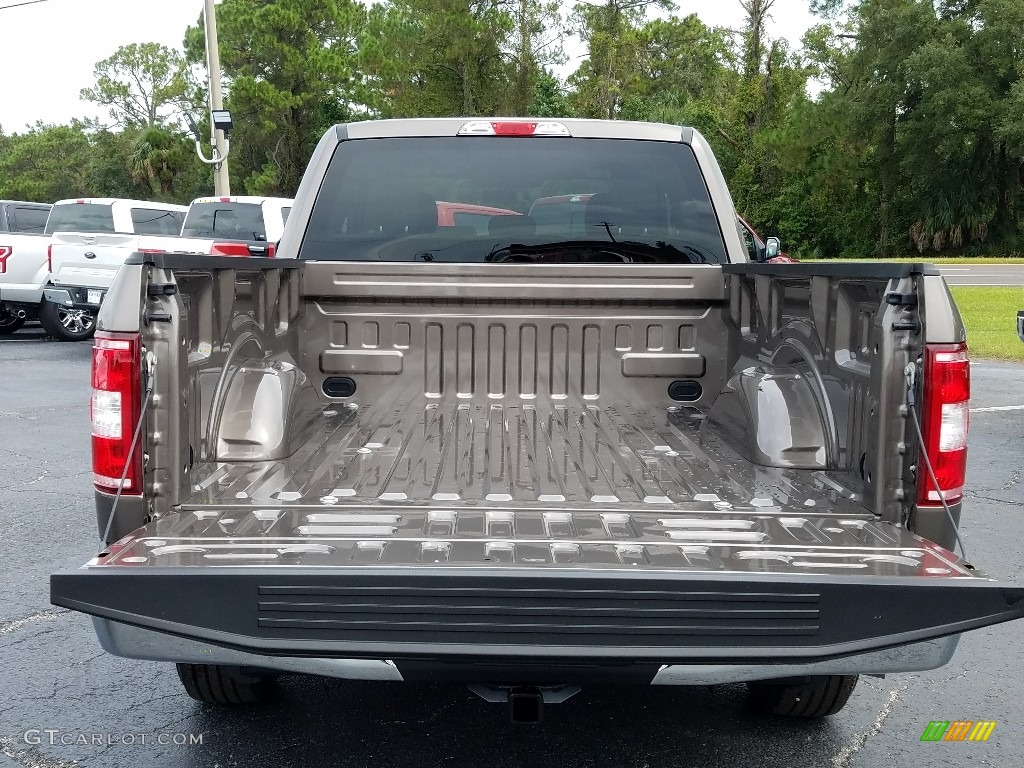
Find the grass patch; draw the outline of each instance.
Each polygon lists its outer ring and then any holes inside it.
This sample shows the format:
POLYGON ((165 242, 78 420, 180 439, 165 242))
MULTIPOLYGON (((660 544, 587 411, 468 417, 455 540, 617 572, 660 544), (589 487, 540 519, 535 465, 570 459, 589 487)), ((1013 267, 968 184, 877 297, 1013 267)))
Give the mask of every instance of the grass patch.
POLYGON ((1024 309, 1024 287, 955 287, 951 286, 950 290, 959 309, 967 329, 968 343, 972 359, 981 358, 991 358, 1014 361, 1024 361, 1024 343, 1017 337, 1016 326, 1017 311, 1024 309))

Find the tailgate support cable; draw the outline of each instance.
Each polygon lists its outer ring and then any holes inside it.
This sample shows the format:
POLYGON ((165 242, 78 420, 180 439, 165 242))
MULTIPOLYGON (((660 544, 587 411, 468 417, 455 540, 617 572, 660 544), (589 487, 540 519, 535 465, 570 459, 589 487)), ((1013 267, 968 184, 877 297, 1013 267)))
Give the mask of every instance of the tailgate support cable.
MULTIPOLYGON (((916 367, 915 363, 909 363, 905 369, 907 384, 907 405, 918 440, 920 451, 920 456, 927 470, 929 477, 936 489, 940 487, 928 454, 919 420, 919 416, 916 406, 916 367)), ((956 542, 959 546, 963 560, 969 563, 969 559, 957 525, 943 494, 940 490, 938 494, 942 506, 952 527, 956 542)))
POLYGON ((105 529, 100 542, 100 553, 108 546, 106 542, 110 532, 119 500, 122 494, 125 480, 135 453, 145 419, 145 415, 154 389, 155 381, 156 357, 153 352, 147 351, 145 355, 145 393, 141 408, 138 422, 135 429, 125 464, 109 515, 105 529))

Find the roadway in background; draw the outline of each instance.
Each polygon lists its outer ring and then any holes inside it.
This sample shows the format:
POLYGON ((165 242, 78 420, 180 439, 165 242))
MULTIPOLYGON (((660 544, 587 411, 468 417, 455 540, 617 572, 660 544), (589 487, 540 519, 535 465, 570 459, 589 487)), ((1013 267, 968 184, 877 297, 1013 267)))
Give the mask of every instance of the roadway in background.
POLYGON ((980 264, 975 266, 940 266, 939 268, 947 283, 952 286, 1019 286, 1024 287, 1024 265, 1005 265, 980 264))

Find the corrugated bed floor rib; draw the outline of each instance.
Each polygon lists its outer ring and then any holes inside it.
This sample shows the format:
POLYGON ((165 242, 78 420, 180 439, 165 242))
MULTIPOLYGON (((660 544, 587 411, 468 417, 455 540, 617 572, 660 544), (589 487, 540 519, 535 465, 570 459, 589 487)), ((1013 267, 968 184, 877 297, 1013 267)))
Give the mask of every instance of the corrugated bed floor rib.
POLYGON ((184 509, 221 505, 326 506, 397 506, 563 509, 587 507, 658 510, 708 510, 758 509, 767 512, 798 509, 805 514, 865 515, 856 486, 850 478, 827 472, 756 467, 718 439, 710 429, 701 429, 703 415, 695 409, 590 403, 581 399, 494 402, 474 400, 434 400, 421 396, 385 404, 340 406, 327 411, 327 427, 286 461, 201 463, 192 470, 193 494, 184 509))

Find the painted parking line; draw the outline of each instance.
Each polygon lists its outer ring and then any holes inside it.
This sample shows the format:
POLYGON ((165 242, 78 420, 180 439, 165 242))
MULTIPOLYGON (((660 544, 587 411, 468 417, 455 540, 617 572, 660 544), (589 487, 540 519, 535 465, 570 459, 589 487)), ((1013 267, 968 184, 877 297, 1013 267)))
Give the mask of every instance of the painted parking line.
POLYGON ((1010 406, 982 407, 980 408, 971 408, 970 412, 974 413, 981 412, 990 412, 1011 411, 1024 410, 1024 405, 1012 405, 1010 406))

